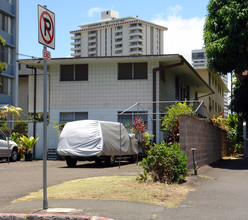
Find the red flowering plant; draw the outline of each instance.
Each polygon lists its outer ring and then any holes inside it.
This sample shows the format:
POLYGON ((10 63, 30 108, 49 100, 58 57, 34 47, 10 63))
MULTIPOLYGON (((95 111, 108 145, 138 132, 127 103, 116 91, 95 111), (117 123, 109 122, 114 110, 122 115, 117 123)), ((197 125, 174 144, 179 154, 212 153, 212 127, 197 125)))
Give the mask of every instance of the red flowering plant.
POLYGON ((140 116, 139 118, 135 117, 133 121, 132 129, 129 130, 136 135, 134 136, 139 140, 141 140, 141 144, 143 156, 146 156, 147 154, 147 153, 151 147, 151 140, 153 139, 154 135, 150 134, 149 133, 147 130, 147 124, 146 126, 142 118, 140 116))
POLYGON ((140 134, 142 134, 147 131, 146 128, 147 130, 147 125, 145 125, 143 120, 140 116, 139 118, 135 117, 133 121, 132 129, 129 130, 133 133, 134 133, 136 138, 138 138, 140 134))
POLYGON ((23 159, 26 153, 26 147, 25 147, 22 145, 18 147, 18 152, 20 156, 20 159, 23 159))

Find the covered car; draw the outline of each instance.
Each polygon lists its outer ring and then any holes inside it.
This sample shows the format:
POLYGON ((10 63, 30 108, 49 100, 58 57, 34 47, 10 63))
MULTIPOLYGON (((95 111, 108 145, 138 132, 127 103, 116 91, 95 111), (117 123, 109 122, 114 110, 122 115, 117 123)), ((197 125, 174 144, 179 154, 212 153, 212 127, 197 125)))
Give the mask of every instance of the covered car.
POLYGON ((136 139, 130 135, 122 124, 118 122, 112 122, 92 120, 80 120, 78 121, 68 122, 63 129, 59 138, 58 142, 57 153, 61 156, 66 158, 67 164, 69 166, 73 166, 78 159, 83 160, 94 160, 97 162, 104 160, 114 160, 114 157, 121 156, 132 156, 138 154, 138 144, 136 139))

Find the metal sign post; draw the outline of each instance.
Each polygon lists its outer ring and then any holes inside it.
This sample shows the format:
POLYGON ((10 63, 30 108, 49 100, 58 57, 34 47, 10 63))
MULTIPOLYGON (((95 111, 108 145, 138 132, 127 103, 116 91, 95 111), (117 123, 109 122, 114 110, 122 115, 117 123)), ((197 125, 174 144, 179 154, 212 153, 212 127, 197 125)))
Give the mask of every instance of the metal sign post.
MULTIPOLYGON (((43 209, 48 209, 47 192, 47 153, 47 62, 44 58, 43 63, 43 76, 44 74, 43 81, 43 209)), ((46 50, 46 46, 44 46, 44 50, 46 50)))
POLYGON ((48 209, 47 192, 47 60, 50 60, 50 52, 47 51, 47 47, 49 47, 55 50, 55 14, 47 9, 46 6, 42 7, 43 6, 38 5, 38 20, 39 26, 38 24, 39 36, 39 43, 43 44, 44 45, 42 53, 43 53, 43 209, 48 209))
POLYGON ((248 155, 247 148, 246 133, 246 121, 243 121, 243 138, 244 152, 244 156, 246 160, 248 155))

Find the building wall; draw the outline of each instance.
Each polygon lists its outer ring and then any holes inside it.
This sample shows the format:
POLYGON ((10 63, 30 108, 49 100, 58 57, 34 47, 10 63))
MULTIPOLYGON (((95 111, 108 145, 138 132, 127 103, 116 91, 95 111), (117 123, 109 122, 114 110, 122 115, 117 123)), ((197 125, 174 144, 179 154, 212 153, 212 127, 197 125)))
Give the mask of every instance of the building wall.
POLYGON ((227 135, 225 131, 207 122, 188 116, 180 116, 179 123, 180 124, 179 135, 180 139, 179 140, 181 148, 184 150, 188 158, 188 169, 193 169, 193 161, 192 148, 196 148, 195 154, 195 158, 198 167, 206 165, 216 161, 227 155, 227 135))
MULTIPOLYGON (((153 69, 159 67, 161 60, 151 56, 151 58, 138 57, 135 59, 125 58, 107 59, 65 59, 58 63, 56 59, 49 66, 47 100, 49 118, 48 133, 48 139, 47 148, 56 148, 58 137, 56 132, 53 127, 60 121, 60 113, 88 112, 88 119, 110 121, 118 121, 118 114, 138 102, 142 105, 136 106, 128 111, 144 111, 148 112, 148 130, 153 133, 153 79, 153 69), (147 62, 148 75, 147 79, 118 80, 118 63, 122 63, 138 62, 147 62), (60 81, 60 64, 71 64, 74 63, 81 64, 88 63, 88 81, 60 81)), ((160 72, 156 71, 156 101, 175 101, 175 74, 173 69, 166 70, 165 82, 160 81, 160 72)), ((37 75, 37 106, 36 113, 43 113, 43 75, 37 75)), ((37 124, 37 133, 40 138, 37 144, 36 157, 41 158, 43 146, 43 140, 40 134, 42 134, 42 125, 37 124)), ((29 112, 33 112, 33 85, 34 75, 29 75, 29 112)), ((159 143, 163 138, 163 134, 160 130, 160 122, 159 124, 160 115, 156 114, 156 142, 159 143)), ((32 124, 30 124, 29 131, 33 136, 32 124)), ((195 87, 190 89, 191 95, 195 93, 195 87)), ((157 112, 162 109, 157 104, 157 112)), ((164 64, 167 62, 165 58, 164 64)))
POLYGON ((22 108, 23 111, 22 112, 26 115, 28 115, 28 101, 29 97, 28 92, 28 84, 29 86, 28 80, 28 76, 24 77, 19 77, 19 83, 18 94, 22 94, 18 96, 18 101, 19 105, 18 106, 22 108))
MULTIPOLYGON (((50 89, 51 94, 48 99, 50 99, 50 108, 53 109, 69 109, 73 106, 78 109, 91 108, 89 109, 116 108, 123 108, 123 110, 137 102, 148 101, 152 101, 152 69, 159 64, 154 63, 152 64, 148 62, 148 79, 134 80, 117 80, 118 76, 118 63, 101 63, 89 63, 89 70, 88 81, 60 81, 60 65, 53 65, 49 71, 52 73, 48 78, 48 96, 50 89)), ((42 109, 43 99, 43 93, 39 92, 37 95, 37 109, 42 109)), ((43 81, 42 76, 38 76, 37 83, 37 91, 42 91, 43 81)), ((33 94, 30 94, 29 99, 29 110, 32 111, 33 107, 33 94)), ((30 76, 29 91, 33 91, 33 76, 30 76)))
POLYGON ((0 11, 1 21, 3 21, 3 17, 8 22, 4 22, 0 29, 0 34, 5 40, 6 45, 5 46, 5 51, 0 47, 0 59, 8 64, 7 70, 3 71, 0 78, 0 82, 3 84, 2 88, 6 88, 2 92, 0 88, 0 104, 7 104, 18 105, 18 83, 17 64, 16 60, 17 60, 18 45, 19 27, 19 0, 13 0, 12 3, 8 1, 1 1, 0 7, 0 11))
POLYGON ((223 82, 221 78, 216 74, 214 74, 210 72, 206 69, 196 69, 196 70, 200 75, 211 87, 214 90, 215 94, 214 94, 200 98, 202 100, 203 100, 208 110, 209 116, 211 118, 215 115, 219 115, 224 112, 224 92, 225 90, 223 82), (210 80, 209 78, 210 76, 210 80))
POLYGON ((213 74, 213 73, 208 71, 207 65, 208 61, 206 55, 204 47, 203 49, 193 50, 192 51, 192 56, 193 66, 196 70, 201 76, 211 87, 214 90, 215 94, 202 98, 202 99, 207 107, 209 113, 209 117, 212 117, 221 113, 224 113, 225 116, 228 116, 228 100, 227 77, 221 77, 217 74, 213 74), (215 85, 216 83, 217 87, 215 85), (210 80, 209 78, 210 75, 210 80))
MULTIPOLYGON (((56 132, 53 127, 56 125, 56 122, 60 122, 60 112, 88 112, 88 119, 110 121, 118 121, 118 112, 121 112, 129 107, 139 101, 152 101, 152 69, 159 64, 156 62, 149 62, 148 67, 148 80, 117 80, 117 63, 89 63, 89 76, 88 81, 60 81, 60 65, 52 65, 49 70, 51 73, 48 77, 48 112, 49 116, 48 135, 48 139, 47 148, 51 148, 56 149, 58 137, 56 132)), ((43 113, 43 75, 37 75, 37 113, 43 113)), ((42 133, 43 123, 37 123, 37 133, 40 137, 40 138, 36 145, 36 158, 42 158, 43 146, 43 140, 42 133)), ((33 112, 33 84, 34 77, 33 75, 29 75, 29 112, 33 112)), ((142 105, 148 113, 152 113, 151 104, 149 105, 142 105)), ((29 124, 29 135, 33 135, 33 124, 29 124)), ((148 130, 152 131, 152 121, 148 119, 148 130)), ((138 111, 136 107, 133 111, 138 111)))
MULTIPOLYGON (((148 62, 148 79, 140 80, 117 80, 118 74, 118 68, 117 63, 109 62, 110 63, 103 62, 104 63, 89 63, 89 70, 88 81, 60 81, 60 65, 52 65, 49 70, 51 74, 48 77, 48 110, 49 114, 48 139, 47 148, 51 148, 56 149, 58 137, 56 132, 53 127, 56 125, 55 122, 60 122, 60 112, 88 112, 88 119, 110 121, 118 121, 118 112, 121 112, 137 102, 147 101, 152 102, 152 69, 159 64, 156 62, 148 62)), ((37 75, 37 113, 43 113, 43 75, 37 75)), ((34 75, 29 75, 29 112, 33 112, 33 83, 34 75)), ((43 146, 43 140, 41 136, 36 146, 36 158, 42 158, 43 146)), ((42 135, 42 123, 37 123, 37 133, 42 135)), ((149 119, 148 124, 148 129, 152 131, 152 123, 149 119)), ((146 111, 151 112, 151 105, 149 106, 144 106, 146 111)), ((29 129, 30 135, 33 135, 32 130, 33 128, 31 123, 29 129)), ((137 111, 136 107, 133 111, 137 111)))
MULTIPOLYGON (((39 75, 41 74, 37 75, 36 94, 36 112, 38 113, 43 112, 43 75, 39 75)), ((29 102, 28 112, 33 112, 34 110, 34 75, 29 75, 28 91, 28 104, 29 102)), ((51 103, 50 90, 50 75, 47 75, 47 104, 48 108, 51 108, 50 103, 51 103)))

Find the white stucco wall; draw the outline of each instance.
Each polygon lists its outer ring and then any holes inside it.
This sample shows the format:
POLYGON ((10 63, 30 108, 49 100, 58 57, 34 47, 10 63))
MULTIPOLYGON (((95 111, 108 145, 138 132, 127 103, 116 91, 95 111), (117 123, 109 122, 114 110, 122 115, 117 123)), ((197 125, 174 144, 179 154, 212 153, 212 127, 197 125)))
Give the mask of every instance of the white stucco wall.
MULTIPOLYGON (((158 66, 158 62, 148 62, 148 79, 136 80, 117 80, 118 76, 118 62, 99 62, 97 63, 89 63, 89 68, 88 81, 60 81, 60 65, 53 65, 49 67, 50 74, 48 82, 48 110, 50 117, 49 124, 47 130, 47 135, 48 139, 47 144, 47 149, 51 148, 56 149, 58 137, 56 131, 54 130, 55 122, 60 122, 60 112, 88 112, 88 119, 111 121, 118 121, 118 113, 126 109, 137 102, 152 102, 152 69, 158 66)), ((43 123, 37 123, 37 134, 40 138, 36 145, 36 158, 42 158, 43 150, 43 123)), ((42 76, 39 76, 37 88, 37 112, 43 112, 43 83, 42 76)), ((32 84, 33 76, 29 75, 30 79, 29 90, 30 94, 29 103, 29 111, 33 112, 33 82, 32 84)), ((150 114, 152 111, 152 104, 143 106, 150 114)), ((148 119, 148 129, 152 131, 152 121, 148 119)), ((30 135, 33 135, 33 125, 29 125, 29 131, 30 135)), ((143 112, 145 109, 138 109, 143 112)), ((136 107, 133 111, 137 111, 136 107)))
MULTIPOLYGON (((60 112, 88 112, 88 119, 108 121, 118 121, 118 112, 125 110, 137 102, 146 102, 150 104, 141 104, 140 109, 134 108, 129 111, 146 111, 151 115, 148 117, 148 130, 152 132, 152 122, 149 118, 152 118, 153 107, 152 103, 153 99, 153 69, 159 67, 161 59, 166 66, 166 58, 148 57, 123 57, 125 58, 87 59, 63 59, 56 63, 49 64, 48 91, 48 112, 50 116, 49 121, 47 138, 48 136, 47 148, 56 149, 58 137, 57 133, 54 129, 55 123, 60 121, 60 112), (135 62, 147 62, 148 66, 148 78, 139 80, 118 80, 118 62, 126 63, 135 62), (88 63, 88 81, 60 81, 60 64, 73 64, 79 64, 88 63)), ((159 71, 156 72, 157 81, 156 96, 158 101, 175 101, 175 74, 168 69, 165 76, 165 82, 160 81, 159 71)), ((37 88, 37 112, 43 112, 43 83, 42 76, 39 76, 37 88)), ((37 123, 37 133, 40 138, 37 144, 36 153, 36 158, 42 158, 43 146, 43 123, 37 123)), ((29 111, 33 112, 33 76, 30 74, 29 95, 29 111)), ((158 144, 162 139, 162 133, 160 130, 159 115, 157 115, 156 135, 158 144)), ((32 126, 30 124, 29 131, 30 135, 33 135, 32 126)), ((194 90, 190 88, 190 94, 194 95, 194 90)), ((161 106, 157 105, 157 112, 159 112, 161 106)))

